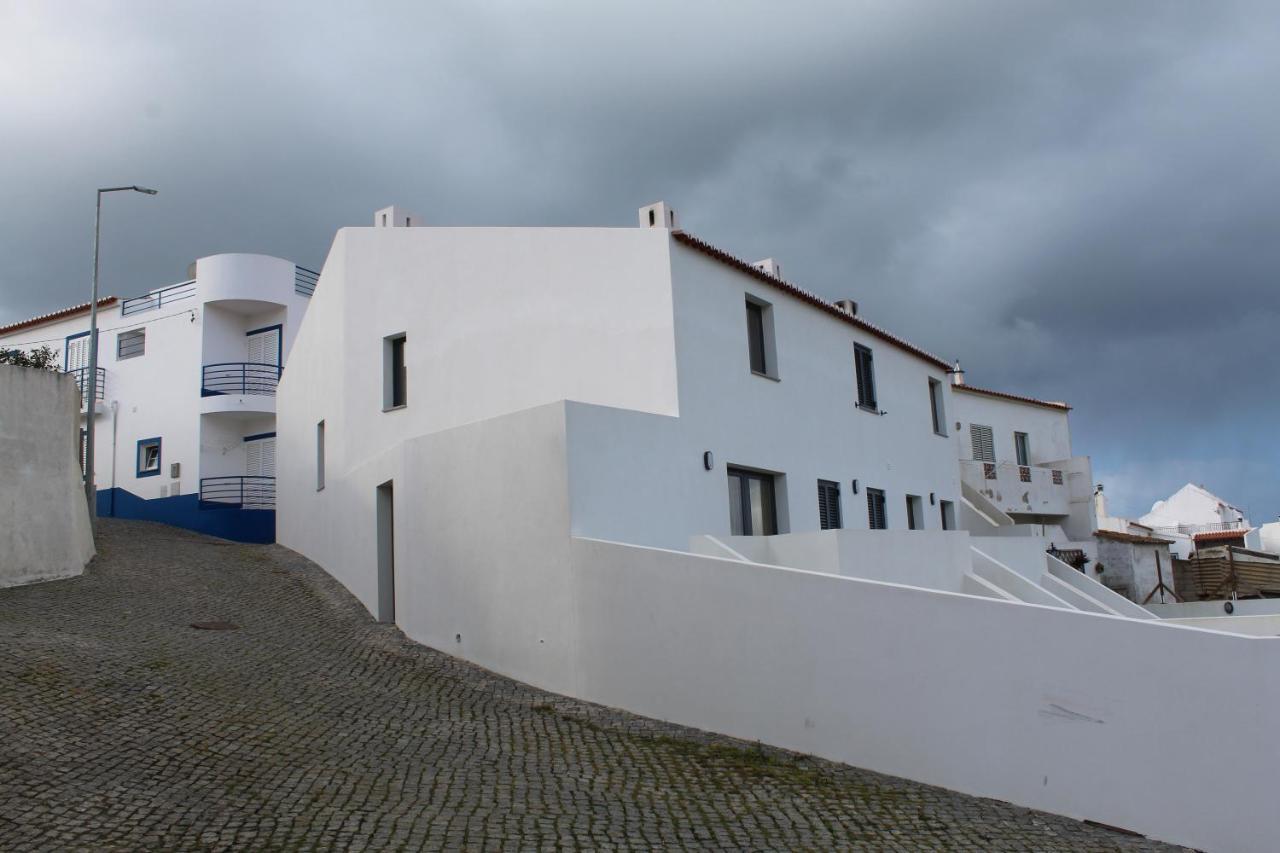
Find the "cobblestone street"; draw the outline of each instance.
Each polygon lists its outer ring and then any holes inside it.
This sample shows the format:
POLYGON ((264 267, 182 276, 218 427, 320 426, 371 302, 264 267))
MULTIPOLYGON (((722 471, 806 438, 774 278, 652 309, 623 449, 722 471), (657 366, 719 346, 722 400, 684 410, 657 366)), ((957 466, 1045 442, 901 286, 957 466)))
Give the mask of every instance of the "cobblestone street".
POLYGON ((316 567, 281 547, 236 545, 153 524, 104 520, 99 527, 99 556, 82 578, 0 591, 0 850, 387 849, 550 850, 562 849, 875 850, 1168 850, 1172 848, 1078 822, 706 735, 546 694, 411 643, 392 627, 374 623, 352 598, 316 567), (192 623, 232 623, 233 629, 194 629, 192 623))

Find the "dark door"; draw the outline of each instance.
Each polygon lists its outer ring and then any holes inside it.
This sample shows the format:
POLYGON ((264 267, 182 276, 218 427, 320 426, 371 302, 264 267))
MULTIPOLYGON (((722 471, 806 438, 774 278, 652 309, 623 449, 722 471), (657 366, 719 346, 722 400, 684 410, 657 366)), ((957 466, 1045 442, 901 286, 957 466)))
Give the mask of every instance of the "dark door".
POLYGON ((376 503, 378 595, 377 618, 380 622, 395 623, 395 577, 394 554, 394 503, 393 480, 377 486, 376 503))
POLYGON ((777 533, 777 521, 775 495, 775 479, 773 475, 736 468, 728 468, 728 477, 731 525, 731 535, 772 535, 777 533))

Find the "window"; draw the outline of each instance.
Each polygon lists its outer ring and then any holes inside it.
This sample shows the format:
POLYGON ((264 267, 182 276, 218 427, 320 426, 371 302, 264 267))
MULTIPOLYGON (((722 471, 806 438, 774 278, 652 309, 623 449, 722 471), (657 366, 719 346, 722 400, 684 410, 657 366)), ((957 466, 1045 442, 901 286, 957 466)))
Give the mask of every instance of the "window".
POLYGON ((1021 432, 1014 432, 1014 439, 1017 465, 1022 466, 1029 466, 1029 439, 1028 434, 1021 432))
POLYGON ((970 424, 970 431, 972 455, 974 460, 991 463, 995 463, 993 436, 992 427, 975 424, 970 424))
POLYGON ((87 430, 82 428, 79 431, 79 458, 82 475, 85 470, 87 455, 87 430))
POLYGON ((144 355, 145 351, 145 328, 118 333, 117 339, 117 361, 144 355))
POLYGON ((137 442, 137 454, 136 477, 158 476, 161 471, 161 437, 142 439, 137 442))
POLYGON ((752 373, 774 379, 778 378, 776 350, 774 338, 773 311, 771 305, 748 295, 745 302, 748 338, 749 362, 752 373))
POLYGON ((929 378, 929 390, 933 429, 934 433, 940 436, 947 436, 946 423, 943 399, 942 383, 937 379, 929 378))
POLYGON ((731 530, 731 535, 772 535, 777 533, 777 519, 775 495, 775 479, 773 475, 730 467, 728 472, 731 530))
POLYGON ((862 345, 855 343, 855 365, 858 401, 858 407, 874 412, 878 410, 875 385, 872 350, 862 345))
POLYGON ((325 423, 322 419, 316 426, 316 491, 324 490, 325 484, 325 423))
POLYGON ((400 334, 384 338, 384 386, 383 405, 384 411, 404 407, 407 403, 407 377, 405 359, 406 334, 400 334))
POLYGON ((940 504, 941 530, 956 530, 955 523, 954 505, 951 501, 941 500, 940 504))
POLYGON ((924 528, 923 507, 923 502, 921 496, 907 495, 906 502, 908 530, 919 530, 924 528))
POLYGON ((869 527, 873 530, 879 530, 888 529, 885 500, 885 493, 882 489, 866 488, 869 519, 869 527))
POLYGON ((839 484, 832 481, 818 480, 818 498, 820 529, 824 530, 835 529, 840 529, 842 525, 839 484))

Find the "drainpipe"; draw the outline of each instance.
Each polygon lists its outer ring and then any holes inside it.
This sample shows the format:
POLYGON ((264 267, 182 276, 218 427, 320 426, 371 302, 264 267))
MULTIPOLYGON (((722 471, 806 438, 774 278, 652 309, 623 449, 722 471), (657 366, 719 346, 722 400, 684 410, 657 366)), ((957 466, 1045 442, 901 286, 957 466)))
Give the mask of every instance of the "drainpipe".
POLYGON ((111 483, 110 516, 115 517, 116 481, 117 449, 118 421, 118 401, 113 400, 111 404, 112 412, 112 443, 111 466, 111 483))

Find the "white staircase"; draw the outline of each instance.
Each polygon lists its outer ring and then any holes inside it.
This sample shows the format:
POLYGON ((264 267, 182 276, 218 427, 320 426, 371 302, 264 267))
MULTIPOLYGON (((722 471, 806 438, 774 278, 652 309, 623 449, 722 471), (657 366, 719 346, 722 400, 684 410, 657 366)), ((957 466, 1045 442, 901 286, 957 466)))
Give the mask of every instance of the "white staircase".
POLYGON ((1029 572, 1018 572, 973 546, 971 550, 974 568, 963 577, 962 591, 972 594, 1064 609, 1142 619, 1156 618, 1153 614, 1049 554, 1044 554, 1044 565, 1029 572))

